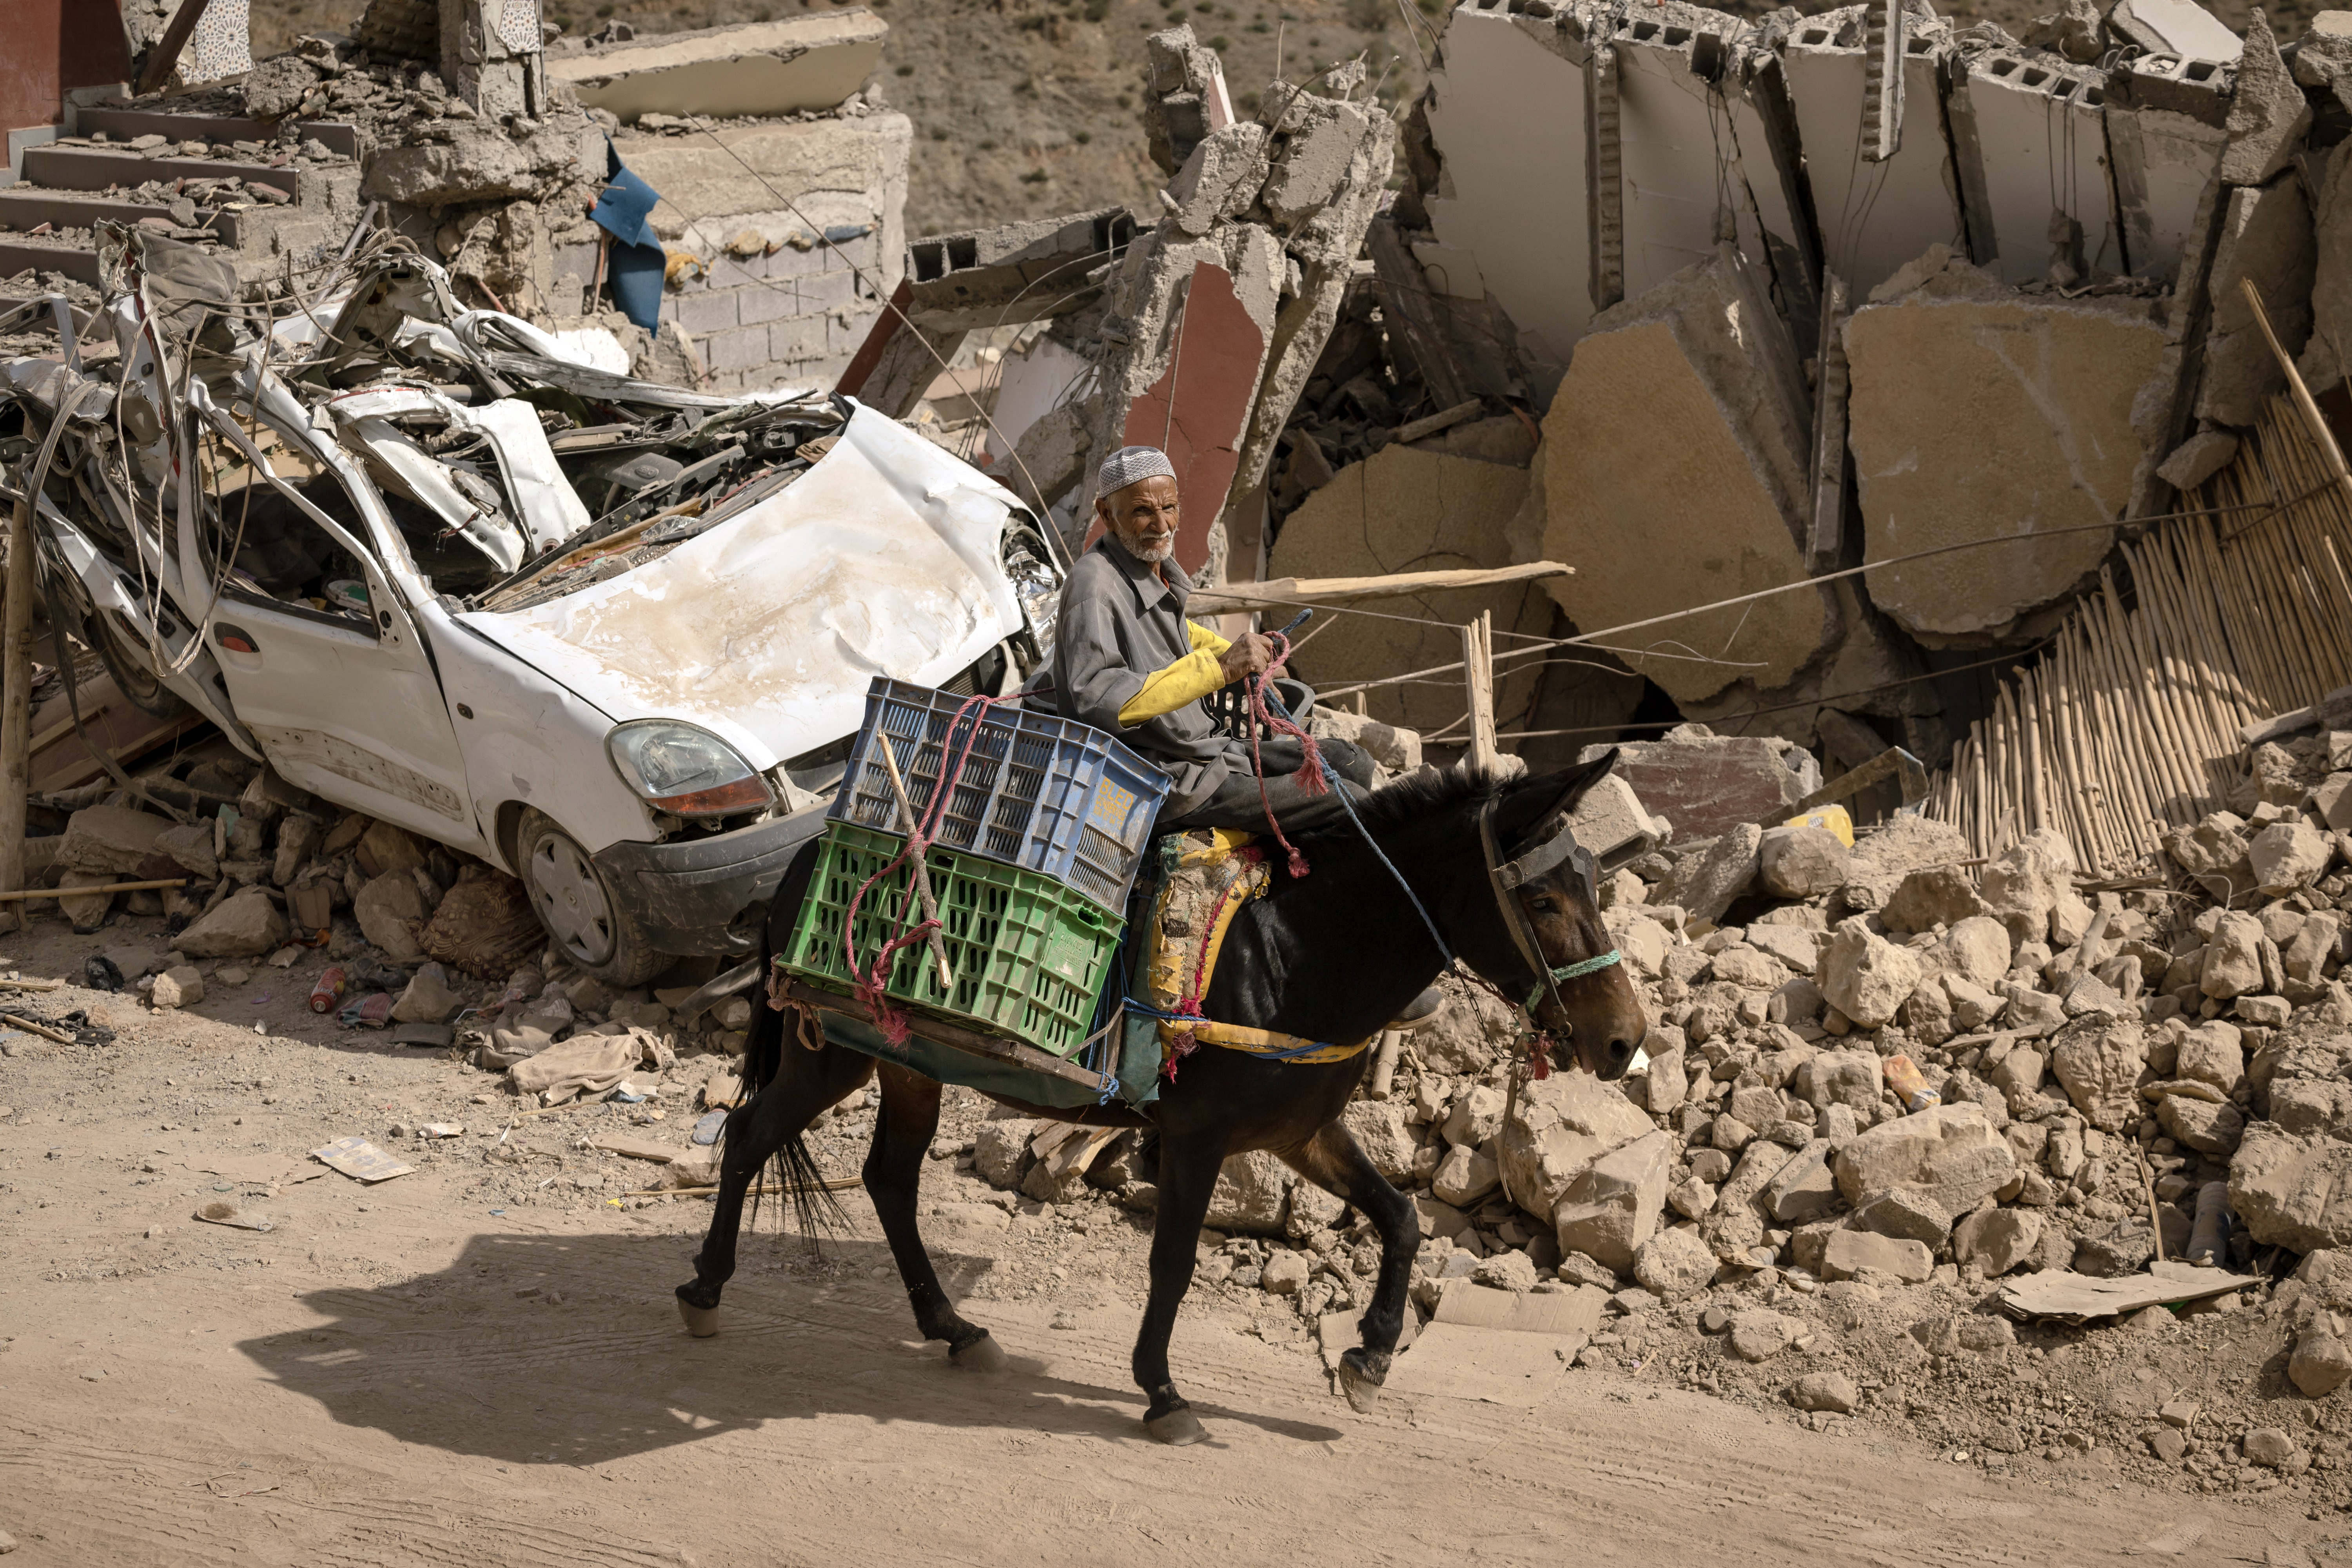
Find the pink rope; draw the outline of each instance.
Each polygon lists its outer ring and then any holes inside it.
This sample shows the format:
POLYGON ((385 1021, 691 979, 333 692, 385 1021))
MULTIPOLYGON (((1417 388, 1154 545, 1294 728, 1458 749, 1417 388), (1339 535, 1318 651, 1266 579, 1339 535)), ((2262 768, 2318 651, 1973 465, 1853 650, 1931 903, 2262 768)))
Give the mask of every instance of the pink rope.
POLYGON ((853 942, 858 910, 867 891, 898 870, 911 856, 923 857, 933 841, 946 804, 959 784, 989 704, 1017 702, 1020 693, 1002 698, 977 695, 965 700, 952 716, 941 743, 943 762, 956 726, 977 706, 983 710, 982 719, 973 719, 950 769, 945 771, 929 804, 919 816, 899 854, 866 880, 851 900, 844 928, 844 946, 856 999, 866 1007, 870 1018, 890 1046, 903 1046, 910 1028, 903 1011, 892 1005, 885 989, 898 950, 927 940, 941 922, 928 918, 907 926, 917 906, 910 873, 900 907, 898 932, 881 945, 869 966, 861 969, 853 942))
POLYGON ((1286 853, 1289 875, 1303 880, 1311 869, 1302 853, 1288 840, 1270 805, 1260 748, 1260 727, 1297 739, 1302 745, 1303 763, 1291 780, 1303 795, 1312 799, 1328 793, 1330 787, 1316 741, 1286 715, 1269 708, 1265 699, 1265 685, 1283 671, 1290 648, 1288 638, 1277 631, 1268 635, 1276 646, 1276 656, 1265 672, 1252 679, 1249 689, 1251 750, 1263 806, 1270 830, 1286 853))

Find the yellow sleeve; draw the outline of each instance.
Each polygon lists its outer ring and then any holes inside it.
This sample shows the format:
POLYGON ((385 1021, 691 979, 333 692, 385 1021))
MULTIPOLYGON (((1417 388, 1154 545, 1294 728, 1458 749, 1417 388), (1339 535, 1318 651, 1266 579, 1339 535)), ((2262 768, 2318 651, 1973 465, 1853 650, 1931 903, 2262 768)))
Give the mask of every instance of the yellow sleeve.
POLYGON ((1205 649, 1220 657, 1231 647, 1230 641, 1200 622, 1188 620, 1186 624, 1192 647, 1196 653, 1205 649))

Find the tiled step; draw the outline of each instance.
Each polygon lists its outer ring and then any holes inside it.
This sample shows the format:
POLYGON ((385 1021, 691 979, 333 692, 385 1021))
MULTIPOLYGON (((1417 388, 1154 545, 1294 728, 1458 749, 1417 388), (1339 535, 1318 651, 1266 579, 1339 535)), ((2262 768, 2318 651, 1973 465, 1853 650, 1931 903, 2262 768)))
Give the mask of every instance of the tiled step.
MULTIPOLYGON (((137 203, 23 185, 0 190, 0 229, 25 235, 47 223, 58 229, 83 229, 103 218, 134 226, 146 218, 169 217, 166 209, 153 204, 137 203)), ((244 226, 239 213, 212 209, 199 202, 194 226, 209 228, 225 243, 234 247, 241 243, 244 226)))
MULTIPOLYGON (((101 132, 111 141, 127 142, 143 135, 159 134, 176 140, 200 139, 223 143, 243 141, 270 142, 277 135, 277 123, 247 119, 122 109, 86 108, 77 110, 76 122, 80 135, 101 132)), ((297 121, 302 140, 315 139, 333 152, 347 157, 359 157, 361 134, 353 125, 329 121, 297 121)))
POLYGON ((37 240, 25 241, 0 238, 0 279, 11 278, 31 267, 40 272, 58 272, 95 288, 99 281, 99 268, 94 249, 44 244, 37 240))
POLYGON ((21 184, 57 190, 103 191, 113 185, 136 186, 149 181, 167 182, 178 179, 236 179, 274 187, 293 200, 301 197, 301 170, 260 163, 172 156, 151 158, 130 153, 54 144, 25 150, 21 184))

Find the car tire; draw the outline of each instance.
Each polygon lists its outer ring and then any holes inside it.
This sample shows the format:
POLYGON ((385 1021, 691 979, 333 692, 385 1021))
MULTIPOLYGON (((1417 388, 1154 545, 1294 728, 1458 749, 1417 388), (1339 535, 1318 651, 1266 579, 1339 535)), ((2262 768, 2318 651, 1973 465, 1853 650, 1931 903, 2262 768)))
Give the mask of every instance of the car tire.
POLYGON ((117 615, 100 608, 89 616, 82 626, 83 642, 96 651, 121 696, 139 710, 157 718, 173 718, 188 710, 189 704, 163 682, 153 670, 146 647, 136 641, 117 615))
POLYGON ((635 986, 651 979, 672 963, 674 956, 653 947, 623 901, 614 896, 606 876, 580 844, 553 821, 535 809, 526 809, 519 827, 516 847, 518 869, 535 912, 558 952, 573 965, 615 989, 635 986))

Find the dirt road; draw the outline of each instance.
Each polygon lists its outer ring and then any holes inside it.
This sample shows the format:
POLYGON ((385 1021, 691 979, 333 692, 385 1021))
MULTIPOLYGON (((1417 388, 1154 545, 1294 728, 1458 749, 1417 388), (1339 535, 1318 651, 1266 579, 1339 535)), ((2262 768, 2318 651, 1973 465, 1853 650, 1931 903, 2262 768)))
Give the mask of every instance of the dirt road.
MULTIPOLYGON (((45 1012, 85 1005, 121 1031, 110 1048, 0 1039, 0 1521, 25 1563, 649 1563, 1523 1562, 2069 1564, 2140 1555, 2210 1562, 2322 1563, 2344 1527, 2277 1504, 2184 1499, 2117 1480, 2101 1451, 2001 1479, 1859 1427, 1848 1437, 1606 1368, 1559 1369, 1520 1406, 1395 1393, 1370 1417, 1331 1395, 1313 1350, 1205 1297, 1179 1323, 1175 1366, 1213 1440, 1172 1452, 1144 1438, 1126 1363, 1139 1301, 1141 1237, 1129 1223, 1057 1242, 968 1222, 934 1237, 943 1271, 1017 1359, 997 1378, 959 1373, 919 1342, 862 1194, 846 1194, 854 1233, 814 1264, 772 1231, 749 1245, 716 1340, 688 1339, 670 1304, 708 1212, 698 1201, 614 1199, 604 1175, 519 1179, 485 1161, 507 1109, 473 1099, 494 1080, 430 1053, 403 1052, 307 1018, 299 968, 221 991, 191 1016, 75 990, 37 998, 45 1012), (353 1131, 384 1142, 393 1116, 472 1120, 465 1145, 372 1189, 301 1160, 301 1151, 353 1131), (230 1201, 270 1219, 266 1234, 194 1222, 202 1202, 230 1201)), ((0 944, 0 974, 74 975, 94 943, 48 921, 0 944)))

